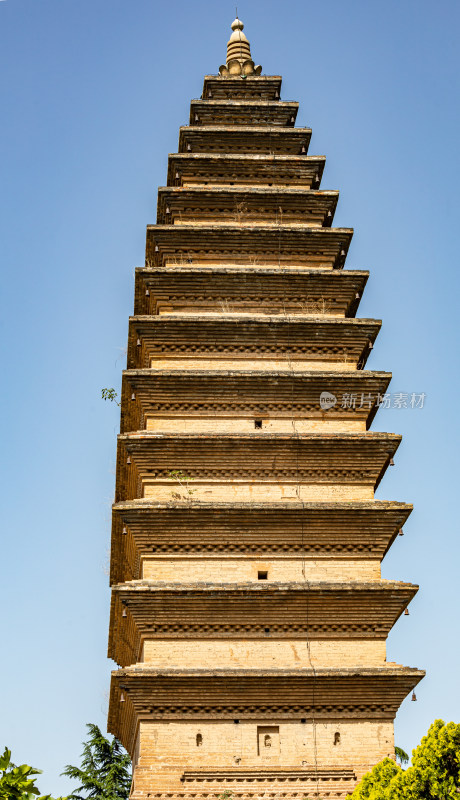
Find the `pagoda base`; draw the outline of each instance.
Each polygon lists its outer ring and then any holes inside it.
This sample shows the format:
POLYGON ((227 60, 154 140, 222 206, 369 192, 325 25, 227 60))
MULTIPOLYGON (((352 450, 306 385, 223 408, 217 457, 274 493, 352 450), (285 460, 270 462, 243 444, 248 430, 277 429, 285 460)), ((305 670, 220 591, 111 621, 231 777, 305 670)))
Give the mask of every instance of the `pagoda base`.
POLYGON ((183 800, 206 798, 298 798, 346 798, 361 778, 376 763, 387 756, 394 757, 393 721, 337 719, 326 721, 272 719, 211 720, 141 721, 138 727, 133 756, 133 800, 148 798, 175 798, 183 800))
POLYGON ((302 775, 295 770, 286 769, 278 776, 268 775, 264 769, 235 778, 223 772, 213 780, 201 777, 183 791, 154 791, 136 788, 138 782, 143 782, 140 774, 134 783, 130 800, 167 800, 218 800, 234 798, 234 800, 250 800, 254 798, 265 798, 269 800, 278 800, 282 798, 289 800, 307 800, 332 798, 345 800, 354 789, 357 783, 357 776, 353 769, 320 768, 316 771, 307 769, 302 775))
POLYGON ((182 787, 177 789, 177 779, 166 785, 165 780, 166 776, 147 768, 138 767, 135 771, 132 793, 130 797, 134 800, 173 798, 177 800, 200 800, 229 798, 279 798, 308 800, 312 798, 346 798, 354 789, 359 779, 372 765, 358 771, 351 767, 323 766, 299 768, 295 766, 275 769, 264 767, 253 769, 217 769, 209 768, 184 770, 180 778, 182 787))

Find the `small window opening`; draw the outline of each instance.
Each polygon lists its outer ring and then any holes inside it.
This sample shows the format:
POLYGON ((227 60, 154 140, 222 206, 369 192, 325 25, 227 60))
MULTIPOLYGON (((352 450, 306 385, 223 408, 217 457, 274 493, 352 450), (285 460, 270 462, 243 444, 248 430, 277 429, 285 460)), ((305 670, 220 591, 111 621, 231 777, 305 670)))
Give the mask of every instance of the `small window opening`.
POLYGON ((268 578, 268 571, 258 571, 258 580, 267 580, 268 578))
POLYGON ((270 757, 279 755, 280 751, 280 745, 279 726, 257 726, 257 752, 259 756, 266 756, 270 757))
POLYGON ((340 732, 335 732, 334 737, 334 745, 336 745, 340 744, 341 736, 340 732))
POLYGON ((258 419, 254 420, 254 425, 255 429, 262 429, 262 424, 263 424, 261 419, 258 419))
POLYGON ((240 720, 238 719, 234 719, 234 723, 237 724, 239 724, 240 720))
POLYGON ((264 628, 264 632, 267 634, 271 633, 270 632, 270 628, 269 627, 265 627, 267 628, 264 628))
POLYGON ((302 724, 306 724, 307 720, 304 718, 303 718, 300 720, 302 724))
POLYGON ((203 740, 202 734, 200 733, 199 732, 196 736, 196 746, 198 747, 202 746, 203 740))

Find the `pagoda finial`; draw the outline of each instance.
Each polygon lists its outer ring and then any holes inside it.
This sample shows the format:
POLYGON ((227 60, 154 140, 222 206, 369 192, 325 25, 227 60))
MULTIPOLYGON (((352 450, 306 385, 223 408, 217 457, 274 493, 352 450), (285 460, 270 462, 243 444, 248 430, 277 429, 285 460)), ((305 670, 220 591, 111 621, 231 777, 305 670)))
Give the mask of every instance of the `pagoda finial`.
POLYGON ((237 76, 245 77, 251 75, 260 75, 262 69, 261 65, 255 66, 251 57, 250 44, 247 38, 243 32, 244 24, 238 17, 231 23, 232 33, 227 45, 227 63, 219 68, 219 72, 222 77, 237 76))

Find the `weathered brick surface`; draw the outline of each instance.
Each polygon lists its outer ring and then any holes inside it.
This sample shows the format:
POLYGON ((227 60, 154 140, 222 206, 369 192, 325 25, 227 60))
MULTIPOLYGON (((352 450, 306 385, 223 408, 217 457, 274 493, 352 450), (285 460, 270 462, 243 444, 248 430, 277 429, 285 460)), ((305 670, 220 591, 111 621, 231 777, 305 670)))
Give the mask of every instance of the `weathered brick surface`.
MULTIPOLYGON (((341 501, 356 501, 373 499, 374 491, 372 483, 359 485, 353 484, 332 485, 324 484, 299 484, 293 481, 284 483, 271 483, 267 481, 237 481, 227 482, 194 480, 192 487, 194 501, 217 502, 246 502, 250 503, 269 502, 283 502, 287 500, 297 501, 328 501, 332 500, 341 501)), ((149 499, 153 499, 159 502, 170 502, 176 498, 184 500, 188 498, 187 491, 172 481, 151 480, 142 480, 140 496, 149 499)))
POLYGON ((297 358, 292 360, 287 358, 283 359, 258 358, 256 354, 248 354, 247 358, 213 358, 197 357, 193 358, 167 357, 156 357, 151 359, 148 365, 152 368, 161 370, 165 369, 184 370, 202 369, 217 370, 231 370, 246 369, 250 365, 251 369, 263 371, 271 370, 284 371, 308 371, 315 370, 322 371, 326 370, 335 371, 354 371, 357 364, 344 358, 336 361, 308 360, 297 358))
POLYGON ((294 558, 253 558, 246 556, 240 558, 222 557, 206 557, 194 558, 190 556, 186 558, 154 558, 144 558, 142 562, 142 578, 152 580, 176 582, 191 582, 198 581, 227 583, 232 582, 257 581, 259 572, 266 571, 268 580, 279 582, 310 580, 351 581, 374 580, 380 578, 380 561, 369 559, 312 559, 300 557, 294 558))
MULTIPOLYGON (((331 432, 335 431, 350 432, 358 432, 366 430, 365 420, 330 420, 326 418, 319 420, 303 419, 294 421, 286 419, 261 419, 264 430, 271 433, 290 433, 295 432, 299 433, 317 431, 331 432)), ((147 416, 146 415, 146 430, 161 432, 211 432, 216 430, 216 417, 175 417, 171 418, 147 416)), ((224 433, 228 432, 249 433, 254 432, 254 417, 233 419, 227 418, 220 419, 218 423, 219 429, 224 433)))
MULTIPOLYGON (((223 788, 221 781, 195 781, 193 787, 180 780, 187 770, 210 772, 214 769, 244 770, 289 769, 297 772, 303 768, 332 768, 339 769, 352 765, 357 777, 381 759, 394 754, 393 727, 391 723, 343 722, 322 723, 278 722, 274 719, 271 725, 264 719, 261 723, 241 721, 238 725, 230 721, 189 723, 182 722, 159 725, 155 723, 141 723, 138 736, 139 759, 136 774, 136 791, 170 792, 198 791, 211 793, 223 788), (275 728, 270 748, 260 748, 260 728, 275 728), (201 744, 197 746, 197 736, 201 738, 201 744)), ((258 784, 257 791, 286 791, 286 782, 276 780, 265 786, 258 784)), ((251 783, 241 786, 236 781, 226 780, 224 789, 251 792, 251 783)), ((312 786, 311 781, 296 780, 294 784, 296 791, 302 792, 304 785, 312 786)))
POLYGON ((274 669, 307 668, 311 665, 318 667, 367 666, 381 666, 385 661, 386 646, 383 640, 344 640, 304 641, 298 639, 276 641, 276 634, 265 641, 232 640, 228 641, 216 640, 175 641, 148 640, 144 643, 142 660, 160 667, 180 667, 187 663, 189 668, 205 668, 210 664, 217 664, 221 667, 234 668, 238 667, 245 668, 249 664, 257 664, 262 668, 274 669))

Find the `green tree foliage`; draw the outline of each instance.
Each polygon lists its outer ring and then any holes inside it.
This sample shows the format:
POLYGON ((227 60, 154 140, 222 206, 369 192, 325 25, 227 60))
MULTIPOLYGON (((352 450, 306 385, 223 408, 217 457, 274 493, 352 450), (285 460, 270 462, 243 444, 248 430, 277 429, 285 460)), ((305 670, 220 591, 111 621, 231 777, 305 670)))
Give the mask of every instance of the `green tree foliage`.
POLYGON ((405 771, 390 759, 386 758, 365 775, 348 800, 458 800, 460 792, 460 725, 452 722, 445 724, 443 720, 436 720, 432 725, 418 747, 413 750, 411 766, 405 771))
POLYGON ((131 779, 130 758, 118 740, 114 738, 110 740, 103 736, 98 726, 93 724, 87 724, 88 736, 87 741, 83 743, 83 749, 80 768, 68 764, 62 774, 80 783, 78 787, 66 800, 127 800, 130 791, 131 779))
POLYGON ((107 401, 114 402, 119 406, 122 404, 117 400, 118 394, 114 388, 103 388, 101 391, 101 398, 107 401))
MULTIPOLYGON (((25 764, 17 766, 11 761, 11 751, 5 747, 3 754, 0 758, 0 800, 52 800, 51 795, 40 796, 40 792, 35 783, 35 776, 41 774, 41 771, 25 764)), ((59 800, 64 800, 64 798, 59 798, 59 800)))
POLYGON ((398 763, 402 766, 404 766, 408 764, 410 759, 409 755, 401 748, 397 746, 395 746, 395 756, 398 763))
MULTIPOLYGON (((348 796, 348 800, 390 800, 389 787, 393 780, 402 770, 391 758, 386 758, 380 762, 369 772, 364 776, 352 794, 348 796)), ((396 796, 393 796, 393 800, 396 800, 396 796)))

